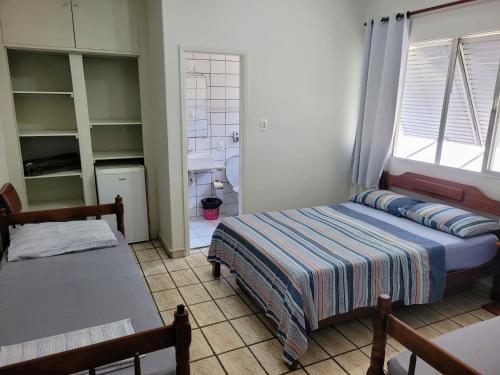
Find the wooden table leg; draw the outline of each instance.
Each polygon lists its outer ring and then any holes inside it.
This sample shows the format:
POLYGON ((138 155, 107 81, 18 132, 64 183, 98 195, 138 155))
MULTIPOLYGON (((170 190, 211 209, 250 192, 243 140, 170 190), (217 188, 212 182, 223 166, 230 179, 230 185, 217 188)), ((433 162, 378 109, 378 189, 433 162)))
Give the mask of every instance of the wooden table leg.
POLYGON ((213 262, 212 265, 212 275, 217 278, 220 278, 221 272, 221 264, 217 262, 213 262))

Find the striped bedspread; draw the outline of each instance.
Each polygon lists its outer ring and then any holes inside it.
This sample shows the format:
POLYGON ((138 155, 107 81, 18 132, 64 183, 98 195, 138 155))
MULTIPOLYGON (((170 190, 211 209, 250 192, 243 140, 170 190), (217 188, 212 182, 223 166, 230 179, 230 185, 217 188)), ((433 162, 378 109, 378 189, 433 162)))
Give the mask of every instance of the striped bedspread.
POLYGON ((362 307, 374 306, 379 293, 386 293, 394 300, 402 300, 406 305, 432 302, 441 299, 444 290, 446 275, 444 247, 440 244, 405 231, 399 228, 353 210, 344 205, 336 205, 303 209, 254 214, 225 218, 215 231, 209 251, 208 261, 225 263, 258 302, 267 315, 278 324, 278 336, 284 344, 283 359, 289 364, 307 351, 307 331, 318 329, 318 321, 362 307))

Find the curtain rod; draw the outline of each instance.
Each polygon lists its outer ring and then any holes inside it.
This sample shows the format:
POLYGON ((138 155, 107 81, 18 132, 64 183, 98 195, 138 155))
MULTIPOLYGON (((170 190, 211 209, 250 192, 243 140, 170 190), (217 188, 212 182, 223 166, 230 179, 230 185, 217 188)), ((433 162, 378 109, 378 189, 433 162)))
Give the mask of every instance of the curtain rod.
MULTIPOLYGON (((406 12, 406 17, 409 18, 412 16, 416 15, 430 12, 456 6, 473 2, 477 1, 479 0, 459 0, 434 6, 406 12)), ((396 17, 397 20, 401 20, 404 15, 405 14, 399 13, 396 17)), ((381 20, 382 23, 389 21, 389 17, 382 17, 381 20)), ((364 22, 364 26, 368 25, 364 22)), ((373 25, 373 19, 372 22, 373 25)))

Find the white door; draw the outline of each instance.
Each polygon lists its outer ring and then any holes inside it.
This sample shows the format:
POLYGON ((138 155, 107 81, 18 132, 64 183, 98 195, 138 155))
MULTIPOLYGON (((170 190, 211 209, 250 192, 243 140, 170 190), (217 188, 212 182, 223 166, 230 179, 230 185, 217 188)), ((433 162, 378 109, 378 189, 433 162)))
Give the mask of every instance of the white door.
POLYGON ((2 27, 3 39, 4 43, 11 44, 19 44, 64 47, 75 47, 73 28, 71 5, 71 0, 2 0, 0 3, 0 19, 2 27))
POLYGON ((76 46, 78 48, 104 50, 123 52, 139 52, 138 17, 138 0, 72 0, 76 46))

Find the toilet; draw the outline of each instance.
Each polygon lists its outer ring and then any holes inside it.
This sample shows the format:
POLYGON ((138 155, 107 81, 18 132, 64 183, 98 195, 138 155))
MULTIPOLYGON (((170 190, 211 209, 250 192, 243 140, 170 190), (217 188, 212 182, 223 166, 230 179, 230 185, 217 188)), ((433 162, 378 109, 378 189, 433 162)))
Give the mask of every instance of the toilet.
POLYGON ((228 181, 232 187, 233 191, 237 193, 239 193, 239 155, 237 155, 230 157, 226 162, 226 176, 228 181))

